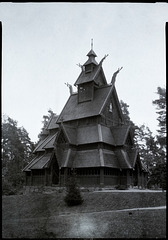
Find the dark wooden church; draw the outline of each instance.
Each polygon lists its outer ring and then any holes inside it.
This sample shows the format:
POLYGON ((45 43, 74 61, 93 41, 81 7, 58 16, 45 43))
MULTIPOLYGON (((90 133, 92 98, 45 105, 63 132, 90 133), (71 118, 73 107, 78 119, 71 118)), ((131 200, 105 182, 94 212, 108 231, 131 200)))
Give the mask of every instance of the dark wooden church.
POLYGON ((34 186, 39 185, 51 186, 53 185, 64 186, 69 176, 75 170, 78 182, 80 186, 115 186, 119 185, 134 186, 139 186, 146 187, 147 181, 147 170, 140 159, 138 151, 134 146, 133 137, 133 132, 131 126, 125 123, 115 86, 115 78, 120 69, 114 73, 110 84, 107 83, 102 66, 103 61, 106 56, 98 64, 95 59, 96 55, 92 48, 87 55, 88 59, 81 68, 81 72, 74 85, 77 87, 77 92, 73 93, 71 88, 71 94, 59 116, 53 115, 46 128, 41 135, 41 139, 34 151, 35 158, 23 169, 26 175, 26 185, 30 185, 34 186))

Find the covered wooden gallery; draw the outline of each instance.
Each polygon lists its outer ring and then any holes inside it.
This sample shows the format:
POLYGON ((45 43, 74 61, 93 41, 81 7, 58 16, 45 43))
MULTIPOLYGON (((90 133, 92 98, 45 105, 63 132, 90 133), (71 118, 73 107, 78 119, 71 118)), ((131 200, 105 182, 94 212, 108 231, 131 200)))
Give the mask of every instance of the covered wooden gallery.
POLYGON ((102 65, 104 58, 98 64, 95 59, 96 55, 92 48, 87 55, 88 59, 81 68, 81 72, 74 85, 77 87, 77 92, 73 93, 71 88, 70 95, 60 115, 53 115, 44 131, 38 144, 34 152, 35 157, 24 169, 26 176, 26 185, 40 185, 53 186, 51 185, 65 186, 68 176, 75 170, 78 182, 80 186, 114 186, 118 185, 135 186, 139 186, 146 187, 147 179, 147 170, 140 159, 138 151, 134 146, 133 137, 133 132, 131 126, 125 124, 124 119, 115 87, 115 82, 116 76, 119 71, 115 72, 109 85, 106 80, 102 65))

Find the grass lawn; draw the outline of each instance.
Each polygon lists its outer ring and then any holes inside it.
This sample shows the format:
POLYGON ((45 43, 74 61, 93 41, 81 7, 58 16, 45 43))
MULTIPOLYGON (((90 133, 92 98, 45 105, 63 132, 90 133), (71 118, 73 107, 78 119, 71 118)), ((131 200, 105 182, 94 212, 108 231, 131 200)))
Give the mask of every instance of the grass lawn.
POLYGON ((81 206, 67 207, 63 200, 65 194, 63 193, 42 194, 34 193, 27 195, 5 196, 2 197, 2 237, 5 238, 100 238, 166 238, 166 209, 146 210, 114 211, 121 209, 140 208, 144 207, 165 206, 166 204, 166 192, 122 192, 83 192, 82 194, 84 201, 81 206))

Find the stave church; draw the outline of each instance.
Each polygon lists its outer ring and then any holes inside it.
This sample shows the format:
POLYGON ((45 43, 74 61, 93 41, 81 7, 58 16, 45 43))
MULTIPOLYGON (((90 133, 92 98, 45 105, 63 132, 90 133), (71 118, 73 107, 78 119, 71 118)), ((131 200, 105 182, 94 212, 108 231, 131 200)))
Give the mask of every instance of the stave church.
POLYGON ((95 58, 97 57, 92 47, 87 56, 88 58, 84 64, 80 65, 81 71, 77 79, 74 84, 77 88, 77 92, 73 92, 72 86, 68 84, 70 91, 70 95, 60 114, 60 115, 53 114, 46 127, 42 133, 39 141, 34 151, 34 158, 23 170, 25 173, 27 186, 65 186, 69 176, 75 171, 78 184, 85 187, 94 186, 96 187, 115 186, 123 185, 129 187, 137 186, 146 187, 147 183, 147 170, 140 158, 138 151, 134 145, 134 133, 132 127, 125 122, 118 97, 115 85, 116 77, 121 68, 116 71, 113 75, 110 83, 107 82, 102 66, 103 62, 107 55, 98 63, 95 58))

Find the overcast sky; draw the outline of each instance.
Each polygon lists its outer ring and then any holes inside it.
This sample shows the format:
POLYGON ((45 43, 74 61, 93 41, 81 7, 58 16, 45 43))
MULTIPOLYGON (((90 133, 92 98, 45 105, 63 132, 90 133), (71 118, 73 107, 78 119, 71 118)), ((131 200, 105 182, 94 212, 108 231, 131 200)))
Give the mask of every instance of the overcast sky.
MULTIPOLYGON (((166 87, 166 83, 165 38, 165 25, 168 20, 168 3, 162 3, 58 3, 0 3, 0 21, 2 21, 2 113, 7 115, 18 122, 19 127, 23 126, 27 131, 32 141, 37 142, 42 126, 43 115, 47 115, 50 108, 59 115, 69 96, 69 88, 63 83, 67 82, 73 85, 81 71, 77 64, 83 64, 88 59, 87 54, 91 48, 91 40, 93 37, 93 49, 97 55, 96 61, 98 62, 103 58, 105 54, 109 55, 102 64, 108 84, 110 83, 113 73, 120 67, 124 67, 117 76, 116 87, 119 99, 124 101, 129 105, 129 109, 131 120, 138 125, 146 124, 155 135, 158 124, 156 110, 154 105, 151 102, 159 97, 156 93, 158 86, 162 87, 166 87)), ((76 87, 72 86, 75 92, 76 87)))

